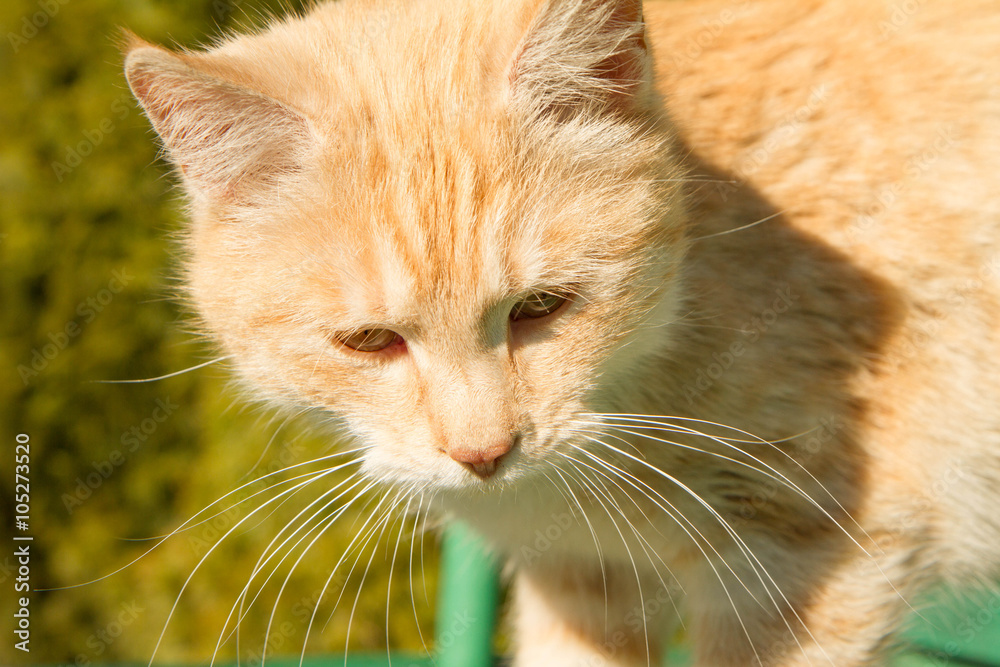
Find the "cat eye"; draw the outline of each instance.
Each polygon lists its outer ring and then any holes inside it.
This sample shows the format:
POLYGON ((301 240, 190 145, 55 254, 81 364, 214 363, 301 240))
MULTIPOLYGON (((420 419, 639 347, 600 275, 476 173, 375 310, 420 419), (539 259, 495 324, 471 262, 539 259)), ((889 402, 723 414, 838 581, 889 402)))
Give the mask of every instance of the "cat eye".
POLYGON ((547 316, 558 310, 568 299, 563 296, 548 292, 538 292, 532 294, 515 305, 510 314, 510 320, 535 319, 547 316))
POLYGON ((394 344, 403 342, 402 337, 390 329, 374 328, 370 329, 363 329, 355 332, 336 335, 337 340, 344 345, 359 352, 374 352, 382 350, 394 344))

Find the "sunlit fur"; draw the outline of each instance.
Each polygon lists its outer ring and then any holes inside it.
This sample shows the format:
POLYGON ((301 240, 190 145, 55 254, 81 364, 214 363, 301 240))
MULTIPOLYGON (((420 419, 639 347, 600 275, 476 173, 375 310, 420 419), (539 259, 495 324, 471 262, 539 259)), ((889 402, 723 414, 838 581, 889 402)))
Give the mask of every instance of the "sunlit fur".
POLYGON ((326 409, 357 439, 364 477, 387 489, 358 540, 382 536, 392 511, 466 519, 482 533, 515 571, 516 665, 653 665, 674 624, 684 618, 699 667, 883 665, 914 596, 941 574, 966 583, 996 576, 1000 541, 1000 348, 1000 15, 991 2, 918 3, 907 13, 889 2, 758 1, 640 3, 636 0, 404 1, 344 0, 199 52, 173 53, 132 38, 126 73, 182 178, 191 205, 186 285, 201 320, 250 389, 285 406, 326 409), (543 291, 572 296, 567 305, 545 318, 513 321, 510 310, 524 297, 543 291), (487 479, 450 455, 510 441, 517 444, 487 479), (356 331, 389 328, 406 342, 360 353, 340 343, 356 331))

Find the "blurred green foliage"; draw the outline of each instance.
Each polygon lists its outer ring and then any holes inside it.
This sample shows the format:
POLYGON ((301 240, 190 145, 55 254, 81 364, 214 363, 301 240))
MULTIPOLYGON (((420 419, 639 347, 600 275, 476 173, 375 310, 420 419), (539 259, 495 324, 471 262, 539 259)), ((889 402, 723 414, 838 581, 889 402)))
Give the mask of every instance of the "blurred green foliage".
MULTIPOLYGON (((277 565, 275 572, 243 618, 239 639, 244 664, 257 665, 266 636, 269 654, 297 654, 302 650, 310 613, 331 569, 375 506, 347 514, 334 522, 292 572, 300 547, 274 539, 302 508, 344 476, 322 480, 277 509, 252 510, 284 487, 253 486, 235 510, 219 504, 198 524, 145 554, 157 541, 144 539, 169 533, 218 497, 266 471, 329 454, 334 444, 330 435, 245 405, 228 386, 225 370, 214 366, 154 382, 107 385, 99 381, 158 377, 191 367, 213 357, 211 347, 186 331, 184 310, 172 298, 176 262, 170 237, 182 226, 182 202, 148 125, 127 90, 116 45, 121 26, 159 44, 194 46, 234 26, 259 24, 264 16, 296 9, 250 0, 9 0, 0 4, 0 285, 0 438, 4 438, 0 500, 4 519, 0 534, 0 664, 61 663, 79 665, 150 659, 174 602, 178 603, 156 654, 157 662, 202 661, 210 657, 220 637, 228 638, 221 655, 233 656, 233 619, 226 620, 262 553, 277 547, 280 555, 265 564, 247 600, 277 565), (11 539, 14 504, 14 438, 18 432, 31 437, 31 587, 44 590, 31 596, 31 654, 14 651, 12 630, 16 568, 11 539), (212 551, 179 596, 189 574, 223 533, 247 519, 212 551), (269 635, 264 635, 272 610, 276 610, 269 635), (279 587, 291 571, 277 605, 279 587)), ((343 650, 356 594, 358 601, 350 628, 351 649, 421 648, 414 613, 426 638, 430 634, 436 551, 433 537, 399 547, 388 590, 398 521, 389 526, 379 548, 366 550, 350 580, 335 576, 320 607, 306 649, 311 653, 343 650), (360 574, 370 556, 373 565, 362 586, 360 574)))

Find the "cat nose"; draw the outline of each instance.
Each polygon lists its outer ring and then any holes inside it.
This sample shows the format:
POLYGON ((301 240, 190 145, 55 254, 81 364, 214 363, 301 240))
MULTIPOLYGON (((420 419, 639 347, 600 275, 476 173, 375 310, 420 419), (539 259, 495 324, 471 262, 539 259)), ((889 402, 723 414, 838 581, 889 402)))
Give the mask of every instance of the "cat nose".
POLYGON ((447 450, 448 455, 457 462, 462 464, 481 479, 488 479, 495 473, 499 465, 501 458, 512 450, 519 439, 519 435, 511 435, 506 438, 487 446, 458 446, 447 450))

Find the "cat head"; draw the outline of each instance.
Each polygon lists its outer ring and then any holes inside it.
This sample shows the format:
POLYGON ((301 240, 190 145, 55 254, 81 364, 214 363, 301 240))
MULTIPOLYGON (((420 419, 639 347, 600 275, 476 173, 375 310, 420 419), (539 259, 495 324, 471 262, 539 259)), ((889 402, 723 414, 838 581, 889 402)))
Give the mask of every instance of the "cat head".
POLYGON ((253 35, 231 37, 206 52, 174 53, 132 38, 125 61, 128 80, 179 172, 191 207, 185 284, 203 323, 250 386, 277 403, 322 407, 338 417, 360 441, 369 474, 391 483, 458 489, 498 488, 558 464, 566 442, 587 443, 587 414, 624 404, 637 369, 670 345, 669 324, 677 314, 680 266, 685 247, 679 167, 670 159, 670 133, 652 86, 650 58, 638 0, 552 0, 511 9, 508 2, 342 2, 324 5, 253 35))

